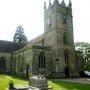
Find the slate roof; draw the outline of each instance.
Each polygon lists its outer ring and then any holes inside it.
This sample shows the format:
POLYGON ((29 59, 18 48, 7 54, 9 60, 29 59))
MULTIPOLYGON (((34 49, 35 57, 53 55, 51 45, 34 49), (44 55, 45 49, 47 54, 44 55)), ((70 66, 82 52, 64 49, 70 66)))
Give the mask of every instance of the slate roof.
POLYGON ((0 52, 10 53, 19 49, 23 48, 24 45, 20 44, 21 43, 16 43, 9 41, 0 40, 0 52))
POLYGON ((44 37, 43 33, 42 35, 39 36, 35 38, 28 42, 28 43, 24 48, 26 49, 32 47, 32 45, 36 45, 40 42, 41 42, 44 37))
POLYGON ((43 34, 39 36, 30 41, 26 44, 18 43, 12 42, 10 41, 0 40, 0 52, 9 53, 13 52, 14 51, 18 51, 20 49, 27 49, 31 47, 33 46, 31 45, 35 45, 40 42, 41 42, 43 38, 43 34))

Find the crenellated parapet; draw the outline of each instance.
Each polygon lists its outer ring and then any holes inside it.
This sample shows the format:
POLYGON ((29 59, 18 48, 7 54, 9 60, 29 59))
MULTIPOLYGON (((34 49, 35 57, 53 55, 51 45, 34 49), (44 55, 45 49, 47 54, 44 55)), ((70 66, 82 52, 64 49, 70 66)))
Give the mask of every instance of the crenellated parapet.
POLYGON ((61 4, 64 8, 66 6, 66 2, 65 4, 64 0, 62 0, 61 4))
POLYGON ((62 8, 68 9, 71 10, 72 9, 72 5, 71 0, 69 0, 69 2, 67 6, 64 0, 62 0, 60 4, 59 0, 54 0, 52 4, 51 1, 52 0, 49 0, 49 4, 47 8, 46 2, 44 2, 44 10, 46 11, 54 7, 58 7, 59 9, 62 8))
POLYGON ((54 0, 53 5, 59 5, 59 1, 58 0, 54 0))
POLYGON ((72 4, 71 0, 69 0, 69 3, 67 7, 72 10, 72 4))
POLYGON ((62 0, 60 4, 59 0, 54 0, 52 4, 51 0, 49 0, 49 2, 48 7, 45 1, 44 4, 44 18, 51 16, 53 13, 57 12, 62 14, 67 15, 72 17, 72 5, 71 0, 69 0, 69 4, 68 2, 67 6, 64 0, 62 0))

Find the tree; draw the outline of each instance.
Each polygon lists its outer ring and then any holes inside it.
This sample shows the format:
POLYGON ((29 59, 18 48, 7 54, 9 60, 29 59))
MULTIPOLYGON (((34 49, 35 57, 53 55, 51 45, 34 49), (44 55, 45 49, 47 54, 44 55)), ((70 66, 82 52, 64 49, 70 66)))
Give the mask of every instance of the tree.
POLYGON ((90 70, 90 44, 85 42, 78 42, 76 43, 75 44, 75 49, 81 52, 82 54, 85 65, 85 69, 88 70, 90 70))
POLYGON ((27 37, 25 36, 23 27, 20 25, 19 25, 16 30, 13 40, 15 42, 22 43, 26 43, 27 41, 27 37))

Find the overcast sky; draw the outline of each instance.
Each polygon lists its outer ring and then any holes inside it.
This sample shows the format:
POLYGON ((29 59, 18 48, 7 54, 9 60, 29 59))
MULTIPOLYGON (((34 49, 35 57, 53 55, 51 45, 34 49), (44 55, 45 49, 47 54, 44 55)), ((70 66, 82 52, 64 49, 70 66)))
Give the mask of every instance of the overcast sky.
MULTIPOLYGON (((48 3, 49 0, 0 0, 0 40, 7 40, 12 41, 13 39, 14 34, 16 30, 16 28, 18 25, 22 25, 24 29, 25 35, 27 36, 28 40, 30 40, 36 37, 44 32, 43 25, 43 9, 44 1, 46 1, 48 3)), ((78 41, 90 42, 90 22, 89 24, 90 20, 90 0, 72 0, 73 13, 73 17, 74 33, 74 40, 75 42, 78 41)), ((68 5, 68 1, 70 0, 65 0, 65 1, 68 5)), ((59 0, 60 2, 63 0, 59 0)), ((52 2, 54 1, 52 0, 51 0, 52 2)))

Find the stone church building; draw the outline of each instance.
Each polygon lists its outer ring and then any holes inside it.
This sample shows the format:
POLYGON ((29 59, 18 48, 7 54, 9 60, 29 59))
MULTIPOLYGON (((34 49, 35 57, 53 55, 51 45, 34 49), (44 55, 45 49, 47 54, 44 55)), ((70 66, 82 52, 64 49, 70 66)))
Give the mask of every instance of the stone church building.
POLYGON ((59 78, 68 77, 72 77, 79 76, 78 72, 82 69, 81 68, 80 55, 75 51, 73 33, 73 22, 72 9, 72 5, 70 0, 68 5, 65 4, 64 0, 63 0, 60 4, 58 0, 54 0, 53 3, 53 5, 49 0, 49 5, 47 9, 46 4, 45 2, 44 5, 44 34, 41 35, 25 44, 24 46, 24 44, 1 40, 0 43, 0 72, 10 72, 15 73, 22 76, 26 76, 29 74, 37 75, 38 74, 42 74, 48 77, 59 78))

